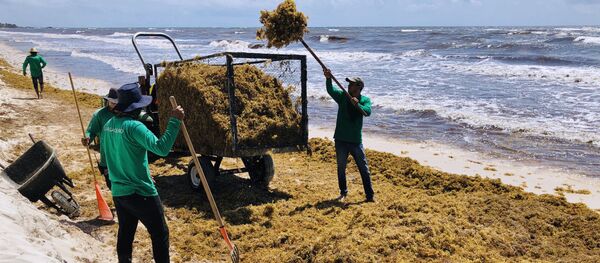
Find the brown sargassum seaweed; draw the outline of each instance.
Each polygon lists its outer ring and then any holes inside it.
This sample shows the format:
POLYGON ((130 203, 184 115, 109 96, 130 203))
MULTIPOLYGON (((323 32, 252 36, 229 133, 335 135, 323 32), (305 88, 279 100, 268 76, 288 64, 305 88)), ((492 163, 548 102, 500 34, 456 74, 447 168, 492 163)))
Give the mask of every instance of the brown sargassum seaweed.
MULTIPOLYGON (((165 130, 171 107, 168 98, 173 95, 186 112, 185 121, 195 148, 199 153, 233 157, 233 138, 230 119, 230 104, 226 82, 226 67, 201 64, 193 64, 189 63, 176 66, 168 66, 157 80, 158 89, 157 94, 159 102, 159 115, 162 131, 165 130)), ((238 144, 242 148, 263 148, 283 145, 287 146, 300 145, 302 141, 301 122, 301 116, 296 109, 290 97, 290 93, 294 87, 285 87, 274 77, 251 65, 239 65, 234 68, 235 98, 234 112, 237 122, 238 144)), ((176 148, 187 149, 181 135, 176 142, 176 148)))
POLYGON ((308 32, 307 27, 307 22, 308 18, 302 13, 297 11, 295 3, 293 0, 286 0, 273 11, 261 10, 260 22, 263 24, 263 27, 257 30, 257 39, 267 39, 267 47, 273 47, 280 48, 288 45, 293 42, 298 41, 302 38, 305 32, 308 32))

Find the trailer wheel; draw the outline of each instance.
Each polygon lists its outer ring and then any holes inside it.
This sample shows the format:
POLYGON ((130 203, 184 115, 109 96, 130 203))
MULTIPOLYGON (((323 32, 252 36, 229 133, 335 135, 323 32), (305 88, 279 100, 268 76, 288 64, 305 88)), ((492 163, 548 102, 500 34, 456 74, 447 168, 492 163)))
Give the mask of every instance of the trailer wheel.
POLYGON ((57 207, 58 206, 62 211, 59 211, 66 215, 70 218, 73 218, 79 216, 80 212, 80 207, 78 203, 71 197, 61 192, 57 191, 52 191, 51 196, 57 207))
POLYGON ((262 186, 267 187, 272 180, 274 176, 274 164, 272 156, 267 154, 267 155, 244 158, 242 159, 251 179, 252 183, 262 186))
MULTIPOLYGON (((215 169, 210 159, 206 157, 200 157, 199 160, 203 172, 211 190, 213 190, 212 187, 214 185, 216 178, 215 174, 215 169)), ((197 191, 203 192, 204 190, 202 184, 202 182, 200 178, 194 162, 192 159, 188 165, 187 173, 190 183, 191 188, 197 191)))

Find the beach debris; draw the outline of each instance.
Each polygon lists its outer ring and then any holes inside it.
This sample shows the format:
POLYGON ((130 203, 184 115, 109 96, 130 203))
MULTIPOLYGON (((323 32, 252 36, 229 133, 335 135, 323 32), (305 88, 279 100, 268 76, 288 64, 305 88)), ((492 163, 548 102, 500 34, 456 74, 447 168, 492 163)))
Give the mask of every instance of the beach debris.
POLYGON ((566 187, 557 187, 554 189, 557 194, 561 196, 564 196, 565 193, 571 194, 575 194, 588 195, 592 193, 589 190, 585 189, 583 189, 575 190, 571 185, 563 184, 566 187))
POLYGON ((301 12, 297 11, 294 0, 286 0, 278 5, 274 11, 261 10, 260 21, 264 26, 257 30, 256 37, 260 40, 267 40, 267 47, 269 48, 273 47, 280 48, 288 45, 293 42, 300 41, 303 37, 304 33, 308 32, 307 25, 308 18, 301 12))
MULTIPOLYGON (((226 67, 194 63, 188 63, 175 66, 167 66, 157 80, 157 84, 162 88, 157 91, 158 100, 167 102, 170 96, 174 96, 180 104, 186 111, 186 124, 196 132, 190 134, 196 150, 201 153, 220 153, 226 156, 231 156, 233 143, 230 115, 230 102, 228 93, 226 67)), ((236 117, 237 124, 238 146, 257 148, 280 144, 301 145, 301 116, 291 98, 290 93, 294 90, 293 86, 285 86, 276 78, 264 72, 256 66, 244 64, 235 66, 234 72, 235 96, 233 113, 236 117)), ((168 103, 160 103, 159 108, 159 117, 161 121, 161 129, 165 130, 170 110, 168 103)), ((176 148, 185 149, 185 143, 180 137, 176 143, 176 148)))

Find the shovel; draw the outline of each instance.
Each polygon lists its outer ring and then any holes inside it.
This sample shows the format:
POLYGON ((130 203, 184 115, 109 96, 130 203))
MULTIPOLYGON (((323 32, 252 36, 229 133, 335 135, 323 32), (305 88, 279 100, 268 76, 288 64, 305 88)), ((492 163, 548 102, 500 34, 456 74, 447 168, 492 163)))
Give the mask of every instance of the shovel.
MULTIPOLYGON (((202 182, 202 184, 208 199, 213 213, 219 225, 219 230, 226 243, 230 250, 230 255, 232 262, 237 263, 240 261, 239 251, 236 245, 232 243, 226 231, 224 222, 220 214, 213 196, 210 188, 204 174, 201 168, 202 167, 199 161, 196 153, 190 138, 185 124, 182 119, 181 123, 182 131, 187 144, 192 156, 194 163, 197 168, 198 173, 202 182)), ((175 97, 171 96, 169 98, 171 104, 174 109, 178 107, 175 97)))
MULTIPOLYGON (((113 215, 111 211, 103 197, 101 193, 100 187, 96 179, 95 172, 93 176, 97 201, 98 205, 99 213, 98 219, 106 221, 113 221, 113 215)), ((73 93, 74 98, 80 122, 83 135, 85 138, 85 131, 81 115, 78 104, 78 102, 73 82, 72 77, 70 71, 68 74, 73 93)), ((89 147, 86 146, 87 153, 92 170, 94 171, 94 167, 89 147)))

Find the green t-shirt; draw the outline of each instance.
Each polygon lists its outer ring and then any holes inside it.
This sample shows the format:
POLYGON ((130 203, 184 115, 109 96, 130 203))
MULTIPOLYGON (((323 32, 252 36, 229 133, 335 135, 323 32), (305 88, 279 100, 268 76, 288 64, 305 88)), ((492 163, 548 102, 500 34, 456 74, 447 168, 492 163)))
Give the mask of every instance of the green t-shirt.
MULTIPOLYGON (((326 88, 328 93, 338 105, 338 109, 334 139, 336 140, 353 143, 362 143, 362 136, 363 116, 361 113, 346 96, 342 90, 333 86, 331 79, 326 79, 326 88)), ((361 95, 358 103, 360 107, 369 117, 371 114, 371 102, 369 98, 361 95)))
POLYGON ((162 136, 158 138, 142 123, 129 117, 113 117, 104 125, 101 143, 101 147, 108 153, 105 157, 109 172, 109 177, 112 184, 112 192, 113 196, 124 196, 134 194, 138 194, 144 196, 156 196, 158 193, 151 179, 148 163, 147 151, 151 151, 160 156, 166 156, 170 151, 178 134, 181 123, 181 121, 175 118, 170 118, 167 128, 162 136))
POLYGON ((30 55, 28 56, 27 56, 23 64, 23 74, 25 74, 27 66, 28 66, 29 64, 31 77, 40 77, 42 74, 42 68, 44 68, 47 64, 45 60, 41 56, 37 55, 30 55))
MULTIPOLYGON (((104 126, 114 115, 107 107, 103 107, 103 108, 96 110, 93 114, 88 125, 86 132, 86 136, 91 140, 89 141, 94 141, 95 137, 98 137, 101 141, 102 129, 104 126)), ((100 160, 99 165, 106 168, 106 162, 104 158, 105 154, 102 147, 100 147, 100 160)))

